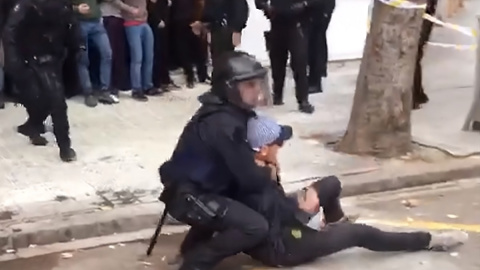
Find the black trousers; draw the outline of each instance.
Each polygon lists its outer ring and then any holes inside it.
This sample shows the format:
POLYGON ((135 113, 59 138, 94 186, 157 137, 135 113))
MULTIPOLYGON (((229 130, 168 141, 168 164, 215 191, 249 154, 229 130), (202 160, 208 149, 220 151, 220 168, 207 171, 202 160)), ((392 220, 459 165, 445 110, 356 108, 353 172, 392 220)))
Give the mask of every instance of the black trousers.
POLYGON ((330 23, 332 14, 333 11, 328 11, 326 10, 313 19, 309 29, 308 52, 308 69, 309 71, 308 76, 309 86, 318 86, 321 82, 321 77, 327 77, 328 53, 327 33, 328 27, 330 23))
POLYGON ((320 204, 323 208, 327 225, 323 230, 317 231, 310 228, 303 224, 298 223, 291 226, 285 226, 280 237, 282 237, 285 248, 283 251, 273 250, 269 243, 258 246, 246 253, 255 259, 269 266, 297 266, 340 251, 354 247, 360 247, 375 251, 415 251, 424 249, 428 247, 430 242, 431 237, 429 233, 423 232, 404 233, 392 232, 385 232, 371 226, 360 224, 343 223, 335 224, 344 214, 341 208, 339 197, 341 192, 341 184, 337 177, 333 176, 329 176, 321 180, 319 184, 319 194, 320 204))
POLYGON ((233 46, 233 42, 232 37, 233 31, 227 27, 218 26, 214 26, 211 30, 211 37, 210 50, 212 61, 213 66, 215 66, 215 59, 221 55, 226 52, 234 51, 235 47, 233 46))
POLYGON ((299 103, 308 101, 308 83, 307 74, 308 50, 307 41, 308 43, 307 27, 300 23, 292 22, 277 22, 273 21, 271 24, 271 30, 269 35, 270 41, 270 51, 269 51, 272 73, 274 98, 279 100, 283 99, 283 93, 286 74, 286 69, 289 52, 291 57, 291 65, 295 82, 295 88, 296 98, 299 103))
POLYGON ((28 114, 28 118, 25 124, 33 129, 32 131, 43 129, 43 123, 50 114, 53 124, 53 131, 58 145, 60 149, 69 149, 71 146, 71 141, 69 135, 69 124, 67 112, 67 106, 65 96, 65 92, 62 75, 63 61, 56 60, 41 64, 36 64, 32 63, 21 72, 15 71, 22 76, 11 75, 19 92, 19 101, 26 109, 28 114))
POLYGON ((195 77, 193 67, 195 66, 197 70, 197 74, 200 80, 207 78, 207 56, 205 51, 206 47, 202 43, 201 38, 197 36, 193 33, 191 28, 188 23, 180 22, 172 22, 173 31, 174 31, 175 42, 174 43, 177 48, 180 65, 183 69, 188 80, 193 81, 195 77))
POLYGON ((180 270, 207 269, 211 269, 222 260, 228 257, 258 245, 266 236, 268 232, 268 222, 258 213, 237 201, 221 196, 210 194, 198 194, 194 195, 196 199, 204 205, 208 206, 213 204, 219 206, 220 211, 212 210, 216 216, 209 218, 195 218, 205 214, 185 198, 185 194, 178 192, 167 206, 172 217, 191 226, 189 231, 181 245, 181 253, 184 258, 184 262, 180 270))
POLYGON ((170 46, 168 28, 160 28, 157 26, 150 25, 153 31, 154 35, 154 59, 153 66, 152 79, 153 83, 156 88, 160 88, 161 86, 171 84, 172 80, 169 73, 169 68, 170 60, 169 54, 170 51, 169 44, 170 46))

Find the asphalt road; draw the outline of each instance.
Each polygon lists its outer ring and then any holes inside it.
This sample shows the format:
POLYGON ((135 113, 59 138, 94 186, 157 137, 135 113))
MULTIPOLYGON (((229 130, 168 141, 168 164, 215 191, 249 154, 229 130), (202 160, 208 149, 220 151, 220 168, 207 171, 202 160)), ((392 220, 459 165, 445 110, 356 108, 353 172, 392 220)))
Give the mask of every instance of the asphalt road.
MULTIPOLYGON (((312 264, 294 268, 308 270, 308 269, 351 270, 378 269, 386 270, 411 269, 432 270, 436 269, 455 270, 476 270, 480 269, 480 199, 480 179, 474 179, 408 190, 347 198, 343 201, 348 211, 361 214, 360 221, 377 225, 385 229, 398 230, 439 230, 449 228, 467 230, 470 234, 470 240, 466 245, 453 252, 443 253, 426 252, 404 253, 376 253, 358 249, 349 250, 336 255, 321 259, 312 264)), ((0 263, 0 270, 111 270, 170 269, 165 262, 165 258, 174 254, 183 235, 170 235, 162 237, 152 257, 147 259, 144 255, 146 243, 139 243, 119 244, 87 250, 79 250, 33 258, 0 263)), ((245 269, 263 269, 247 258, 240 255, 223 263, 218 269, 226 270, 245 269)))

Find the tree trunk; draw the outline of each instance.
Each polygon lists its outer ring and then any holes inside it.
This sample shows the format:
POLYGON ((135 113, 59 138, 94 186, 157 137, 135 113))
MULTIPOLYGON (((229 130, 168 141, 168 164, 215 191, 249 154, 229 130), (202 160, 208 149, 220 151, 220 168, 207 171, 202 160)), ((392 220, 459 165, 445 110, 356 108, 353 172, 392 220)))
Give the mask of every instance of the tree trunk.
MULTIPOLYGON (((425 10, 420 8, 395 8, 376 0, 373 8, 371 28, 367 37, 357 82, 350 119, 346 133, 337 145, 337 150, 350 154, 369 155, 386 158, 404 155, 411 150, 411 115, 413 78, 423 16, 425 10)), ((426 0, 416 0, 417 4, 425 4, 426 0)))

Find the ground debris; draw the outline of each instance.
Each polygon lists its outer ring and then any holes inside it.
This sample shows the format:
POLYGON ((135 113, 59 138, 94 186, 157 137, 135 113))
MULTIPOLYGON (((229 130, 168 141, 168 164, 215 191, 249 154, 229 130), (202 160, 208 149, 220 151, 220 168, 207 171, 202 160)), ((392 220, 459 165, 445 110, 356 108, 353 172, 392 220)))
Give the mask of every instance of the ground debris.
POLYGON ((61 253, 61 257, 64 259, 68 259, 73 258, 73 254, 72 253, 64 252, 66 253, 61 253))
POLYGON ((418 206, 419 206, 419 201, 415 199, 406 199, 401 201, 402 205, 403 205, 408 208, 414 208, 418 206))

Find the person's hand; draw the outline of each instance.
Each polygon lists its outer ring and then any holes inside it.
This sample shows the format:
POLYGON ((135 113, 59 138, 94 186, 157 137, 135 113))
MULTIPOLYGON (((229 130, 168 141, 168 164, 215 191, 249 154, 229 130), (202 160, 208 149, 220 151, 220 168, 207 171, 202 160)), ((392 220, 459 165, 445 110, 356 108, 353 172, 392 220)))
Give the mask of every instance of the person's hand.
POLYGON ((162 21, 160 21, 159 25, 158 23, 158 28, 164 28, 165 27, 165 23, 162 19, 162 21))
POLYGON ((206 37, 207 43, 210 44, 211 44, 211 33, 209 32, 207 32, 206 37))
POLYGON ((309 187, 304 191, 304 192, 303 196, 299 196, 298 201, 299 208, 305 211, 305 212, 313 214, 314 213, 318 213, 320 209, 320 204, 317 193, 313 188, 309 187))
POLYGON ((241 43, 241 33, 237 32, 233 32, 232 37, 232 43, 234 47, 236 47, 240 45, 241 43))
POLYGON ((132 9, 131 7, 130 13, 135 16, 139 16, 141 13, 140 9, 138 8, 133 7, 132 9))
POLYGON ((193 33, 198 36, 202 33, 201 32, 203 25, 200 21, 196 21, 192 23, 191 22, 190 26, 192 30, 193 33))
POLYGON ((90 12, 90 8, 88 4, 83 3, 78 5, 78 9, 79 13, 85 15, 89 13, 90 12))

